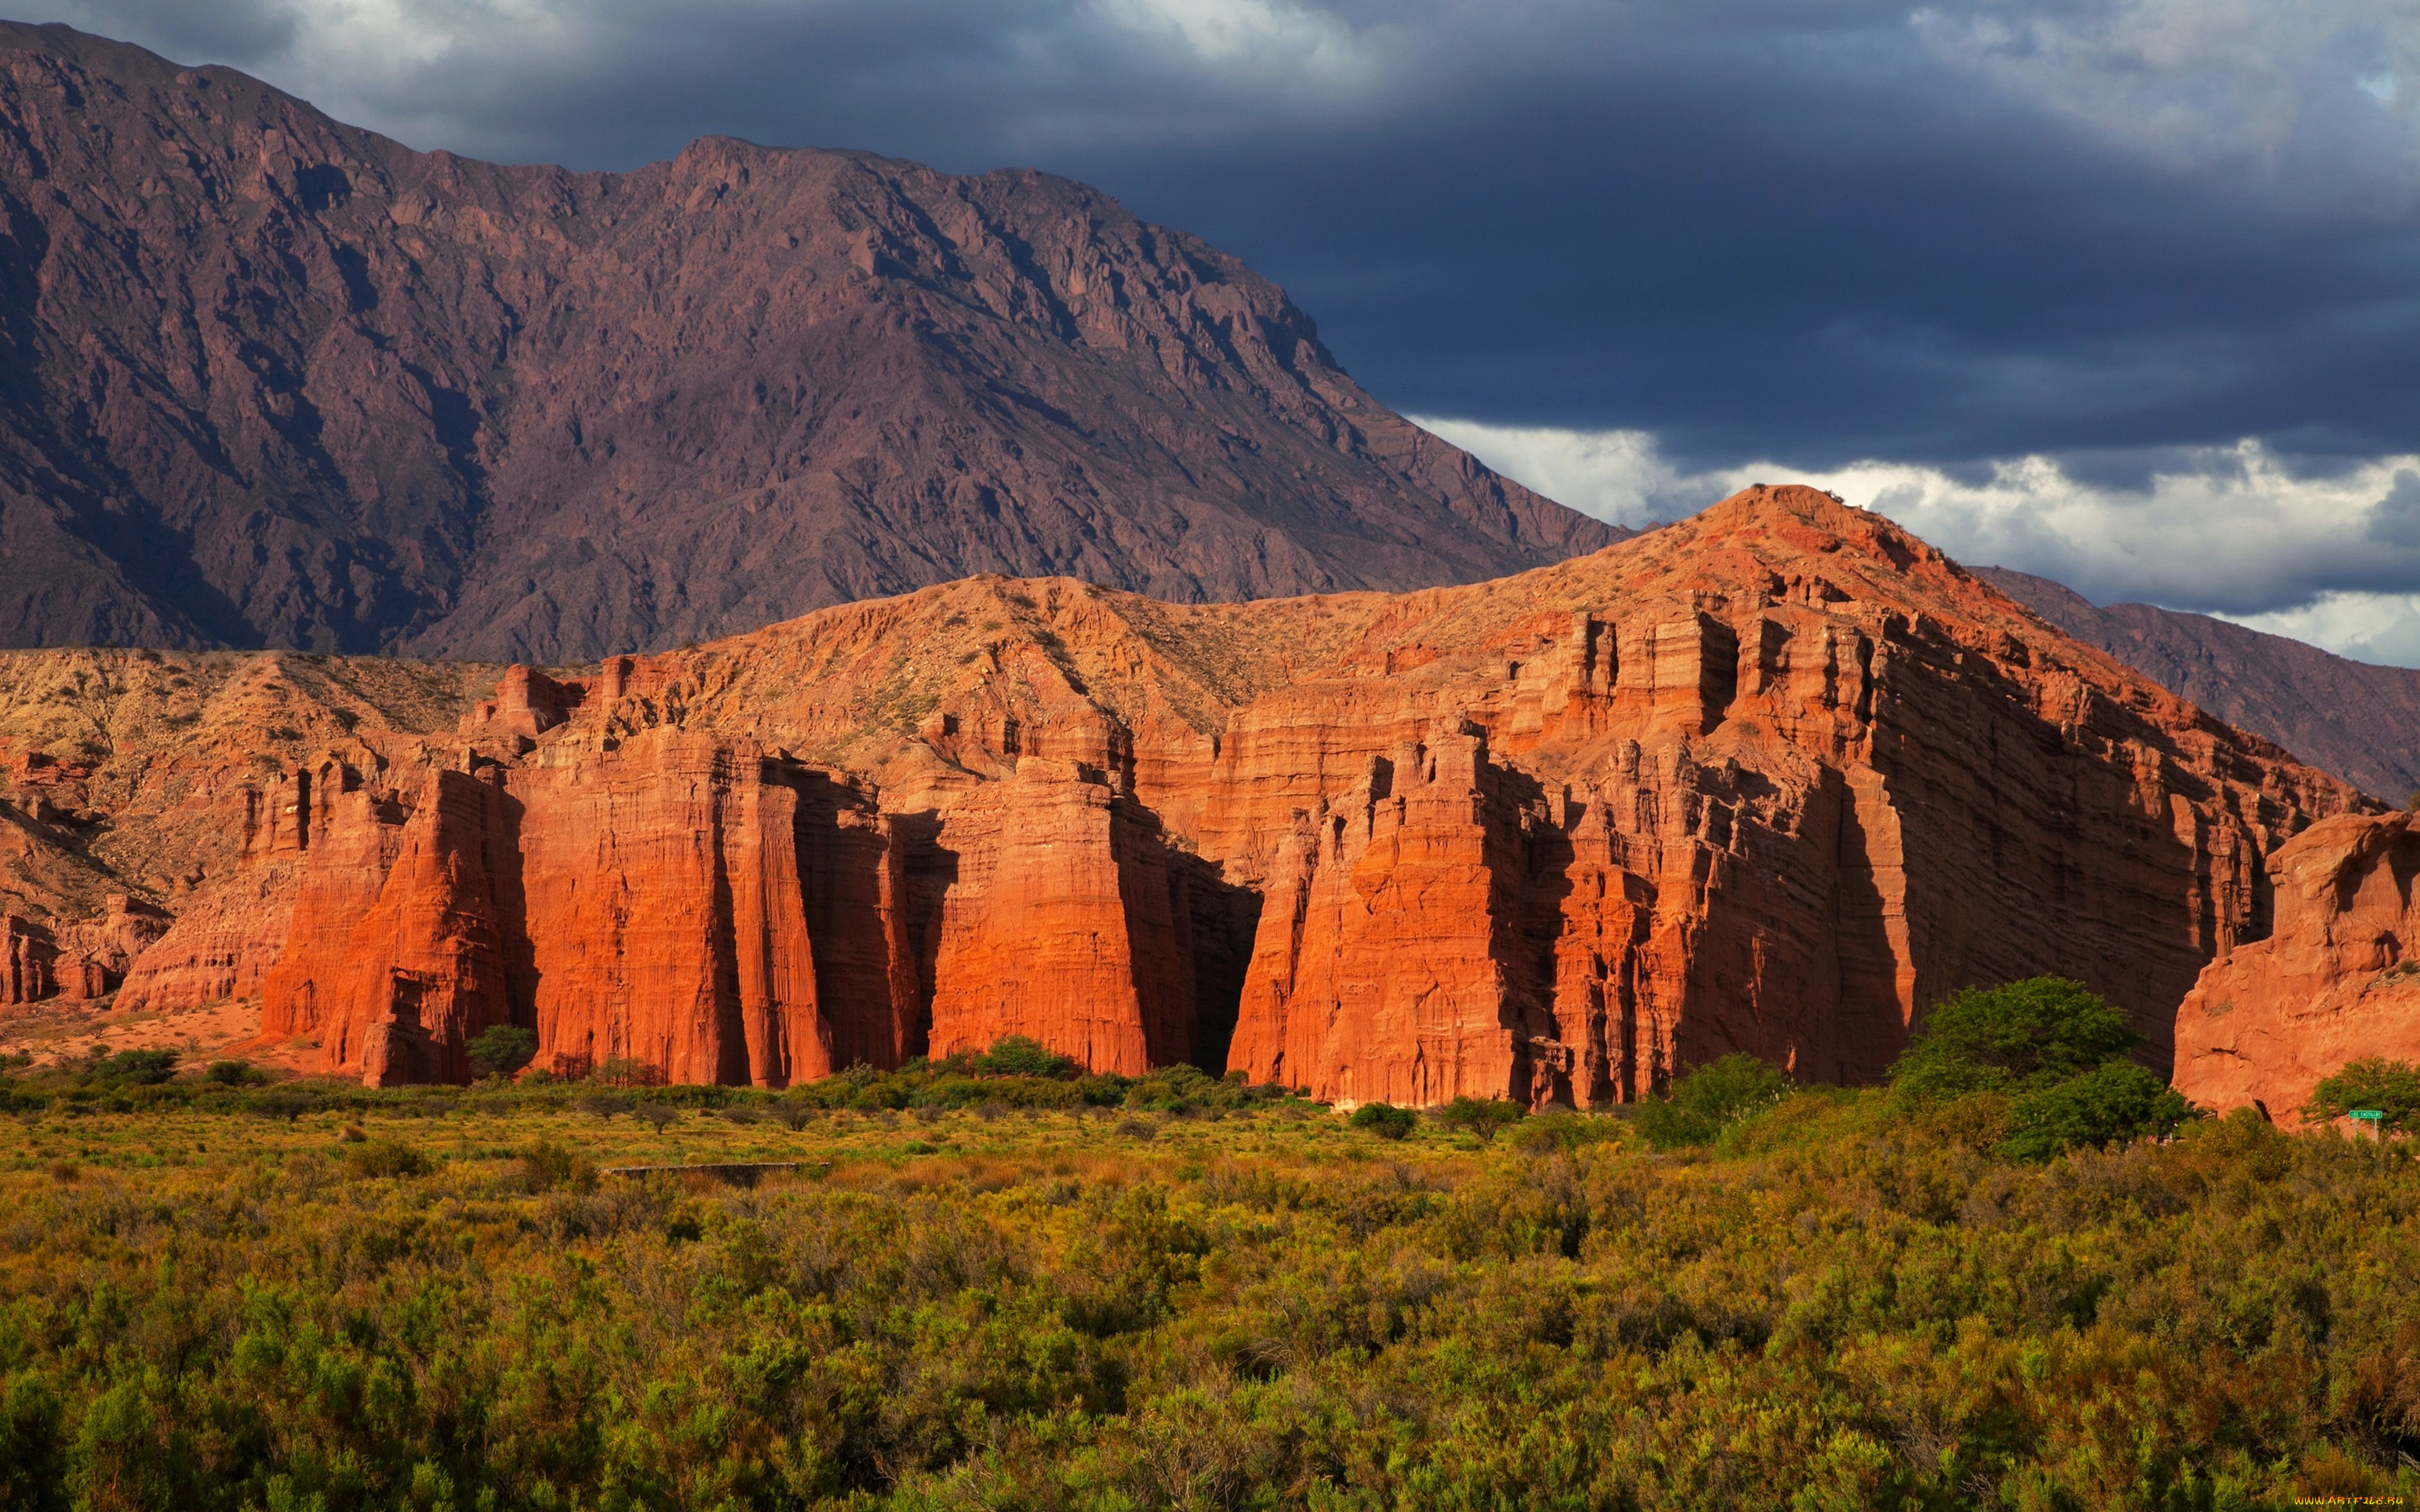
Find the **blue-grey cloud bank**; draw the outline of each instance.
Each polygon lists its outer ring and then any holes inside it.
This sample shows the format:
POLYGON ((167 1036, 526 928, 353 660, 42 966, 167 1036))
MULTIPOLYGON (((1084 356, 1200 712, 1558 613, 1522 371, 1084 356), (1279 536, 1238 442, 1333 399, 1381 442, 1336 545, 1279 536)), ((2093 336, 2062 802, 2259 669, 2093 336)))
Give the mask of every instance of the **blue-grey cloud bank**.
POLYGON ((1865 0, 84 0, 36 14, 252 72, 410 143, 493 158, 626 168, 717 131, 773 144, 861 147, 955 170, 1032 165, 1100 184, 1144 215, 1206 235, 1284 284, 1372 391, 1566 501, 1633 521, 1670 517, 1752 472, 1813 474, 1908 520, 1962 556, 2054 573, 2089 594, 2223 611, 2383 660, 2420 657, 2420 5, 2412 0, 1974 0, 1915 7, 1865 0))

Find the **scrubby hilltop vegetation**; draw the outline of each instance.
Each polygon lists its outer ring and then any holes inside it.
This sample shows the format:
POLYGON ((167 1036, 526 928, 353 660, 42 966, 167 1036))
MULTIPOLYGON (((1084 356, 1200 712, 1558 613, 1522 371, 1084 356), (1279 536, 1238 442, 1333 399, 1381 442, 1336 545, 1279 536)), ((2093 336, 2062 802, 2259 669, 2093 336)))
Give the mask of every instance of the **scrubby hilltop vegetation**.
POLYGON ((1737 1069, 1682 1084, 1681 1122, 1570 1116, 1508 1118, 1479 1105, 1353 1125, 1331 1110, 1180 1071, 1140 1082, 1072 1076, 1027 1045, 942 1066, 834 1079, 800 1094, 492 1083, 468 1093, 249 1083, 239 1068, 159 1081, 151 1062, 11 1084, 16 1121, 0 1127, 0 1507, 2254 1507, 2310 1495, 2420 1492, 2405 1451, 2420 1446, 2420 1187, 2403 1147, 2278 1132, 2243 1115, 2033 1160, 2010 1149, 2025 1087, 1935 1097, 1745 1085, 1737 1069), (796 1161, 747 1186, 615 1166, 796 1161))

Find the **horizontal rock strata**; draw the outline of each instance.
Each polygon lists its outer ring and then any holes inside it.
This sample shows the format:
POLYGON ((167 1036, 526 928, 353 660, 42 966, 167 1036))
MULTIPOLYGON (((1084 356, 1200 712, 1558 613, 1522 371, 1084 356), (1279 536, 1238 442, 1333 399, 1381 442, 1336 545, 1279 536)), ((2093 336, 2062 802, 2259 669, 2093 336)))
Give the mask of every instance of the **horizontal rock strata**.
POLYGON ((535 1029, 543 1066, 768 1086, 1027 1035, 1101 1072, 1187 1061, 1342 1100, 1431 1103, 1465 1095, 1592 1106, 1648 1095, 1686 1066, 1745 1049, 1815 1080, 1878 1076, 1927 1005, 1961 986, 2047 972, 2080 978, 2121 1004, 2164 1058, 2176 1006, 2210 961, 2269 930, 2268 855, 2312 822, 2363 808, 2359 795, 2060 636, 1908 534, 1807 489, 1768 489, 1584 560, 1472 588, 1183 608, 1064 582, 985 579, 839 609, 737 640, 564 675, 516 670, 459 724, 259 788, 241 863, 206 883, 129 982, 146 1003, 259 987, 268 1036, 316 1040, 328 1069, 378 1080, 462 1077, 467 1041, 497 1022, 535 1029))

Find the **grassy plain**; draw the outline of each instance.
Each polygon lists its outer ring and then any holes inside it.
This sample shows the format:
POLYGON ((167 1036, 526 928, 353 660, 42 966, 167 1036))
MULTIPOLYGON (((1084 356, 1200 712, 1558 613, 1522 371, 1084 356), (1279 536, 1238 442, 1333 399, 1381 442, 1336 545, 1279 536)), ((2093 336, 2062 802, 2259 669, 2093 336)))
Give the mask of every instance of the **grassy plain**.
POLYGON ((2166 1141, 2015 1165, 1994 1158, 1990 1102, 1908 1115, 1881 1092, 1801 1094, 1727 1130, 1712 1149, 1652 1152, 1623 1119, 1560 1117, 1387 1138, 1322 1108, 1208 1086, 1133 1089, 1143 1107, 1047 1106, 1068 1085, 1009 1077, 884 1084, 854 1101, 926 1097, 960 1106, 854 1107, 721 1091, 440 1090, 169 1086, 75 1090, 21 1081, 0 1128, 0 1508, 698 1507, 2240 1507, 2420 1490, 2420 1180, 2405 1149, 2212 1119, 2166 1141), (749 1185, 604 1166, 803 1162, 749 1185))

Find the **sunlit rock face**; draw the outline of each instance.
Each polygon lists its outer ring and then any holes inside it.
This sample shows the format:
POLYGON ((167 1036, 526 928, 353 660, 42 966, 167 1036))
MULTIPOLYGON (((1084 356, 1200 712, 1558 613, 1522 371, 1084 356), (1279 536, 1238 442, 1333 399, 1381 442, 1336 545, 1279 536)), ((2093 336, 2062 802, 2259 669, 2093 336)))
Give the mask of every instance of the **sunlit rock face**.
POLYGON ((2079 978, 2124 1007, 2164 1062, 2177 1007, 2211 961, 2269 928, 2268 856, 2312 822, 2363 809, 2360 795, 2063 637, 1902 531, 1808 489, 1777 487, 1581 560, 1471 587, 1187 608, 1061 580, 980 579, 830 610, 730 640, 545 677, 517 669, 446 732, 380 738, 377 750, 247 801, 266 818, 239 862, 206 883, 134 970, 149 1003, 259 981, 268 1036, 315 1038, 327 1069, 377 1080, 460 1078, 466 1042, 491 1023, 534 1027, 543 1067, 637 1062, 670 1079, 770 1086, 1027 1035, 1100 1072, 1187 1061, 1342 1100, 1432 1103, 1464 1095, 1593 1106, 1645 1096, 1683 1067, 1745 1049, 1816 1080, 1878 1076, 1927 1006, 1959 986, 2045 973, 2079 978))
POLYGON ((2420 965, 2412 956, 2420 940, 2420 909, 2413 904, 2413 877, 2420 872, 2420 837, 2411 813, 2342 815, 2315 825, 2289 841, 2273 859, 2274 924, 2268 937, 2240 946, 2206 968, 2177 1015, 2175 1086, 2196 1102, 2219 1109, 2254 1105, 2280 1121, 2297 1119, 2319 1081, 2358 1057, 2420 1060, 2420 965))

